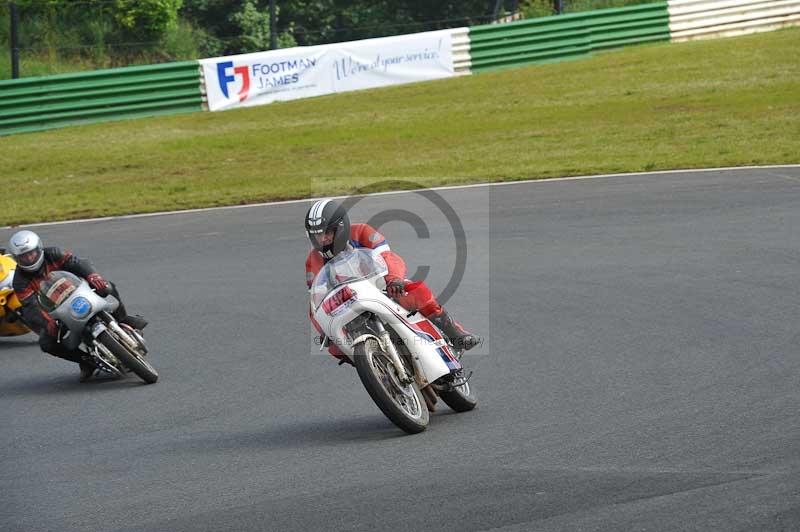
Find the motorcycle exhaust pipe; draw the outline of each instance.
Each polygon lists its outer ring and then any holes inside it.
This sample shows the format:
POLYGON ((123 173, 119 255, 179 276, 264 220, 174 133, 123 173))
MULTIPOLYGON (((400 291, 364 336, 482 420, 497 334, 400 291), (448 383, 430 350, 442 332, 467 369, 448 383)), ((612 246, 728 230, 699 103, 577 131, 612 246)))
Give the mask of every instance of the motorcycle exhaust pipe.
POLYGON ((433 390, 431 386, 426 386, 421 389, 427 408, 429 412, 436 412, 436 405, 438 401, 435 391, 433 390))

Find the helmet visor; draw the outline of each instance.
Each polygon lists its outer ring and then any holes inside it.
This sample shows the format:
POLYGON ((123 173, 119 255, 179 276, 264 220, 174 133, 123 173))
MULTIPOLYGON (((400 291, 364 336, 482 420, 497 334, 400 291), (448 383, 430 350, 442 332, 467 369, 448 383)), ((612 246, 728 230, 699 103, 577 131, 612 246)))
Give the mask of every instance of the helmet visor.
POLYGON ((34 266, 39 259, 42 252, 42 250, 37 248, 16 256, 14 257, 17 263, 18 264, 23 267, 30 267, 34 266))
POLYGON ((311 235, 319 247, 329 246, 333 241, 335 236, 335 230, 328 230, 323 233, 319 233, 311 235))

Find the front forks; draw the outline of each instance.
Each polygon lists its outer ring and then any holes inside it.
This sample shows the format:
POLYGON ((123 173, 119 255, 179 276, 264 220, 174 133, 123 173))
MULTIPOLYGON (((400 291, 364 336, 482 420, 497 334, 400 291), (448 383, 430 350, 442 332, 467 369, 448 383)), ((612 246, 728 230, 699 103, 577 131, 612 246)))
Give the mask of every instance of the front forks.
POLYGON ((408 373, 392 341, 389 333, 385 328, 382 322, 377 319, 373 321, 373 325, 378 335, 379 341, 384 352, 388 354, 397 372, 399 380, 405 385, 411 384, 414 380, 408 373))
POLYGON ((139 334, 134 330, 130 333, 122 328, 113 316, 106 312, 106 324, 125 345, 128 348, 135 353, 146 353, 143 340, 139 334), (138 338, 131 336, 135 334, 138 338))

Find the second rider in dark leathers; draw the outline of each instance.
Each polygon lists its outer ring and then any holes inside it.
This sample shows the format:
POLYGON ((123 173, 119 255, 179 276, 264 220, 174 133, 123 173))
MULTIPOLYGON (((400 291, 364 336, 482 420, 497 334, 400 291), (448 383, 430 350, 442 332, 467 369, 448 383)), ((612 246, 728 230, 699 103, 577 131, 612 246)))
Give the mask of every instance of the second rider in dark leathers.
POLYGON ((97 368, 89 355, 80 349, 68 350, 59 341, 59 324, 39 306, 37 296, 40 283, 54 270, 65 270, 85 279, 98 295, 103 296, 112 295, 120 301, 119 307, 113 314, 116 320, 135 329, 143 329, 147 323, 142 317, 128 315, 115 286, 104 279, 88 260, 79 258, 69 251, 65 251, 57 247, 44 248, 38 234, 26 230, 15 233, 10 239, 9 251, 18 263, 13 282, 13 287, 22 305, 22 319, 35 333, 39 334, 39 344, 42 350, 54 356, 77 363, 81 369, 81 382, 91 377, 97 368))

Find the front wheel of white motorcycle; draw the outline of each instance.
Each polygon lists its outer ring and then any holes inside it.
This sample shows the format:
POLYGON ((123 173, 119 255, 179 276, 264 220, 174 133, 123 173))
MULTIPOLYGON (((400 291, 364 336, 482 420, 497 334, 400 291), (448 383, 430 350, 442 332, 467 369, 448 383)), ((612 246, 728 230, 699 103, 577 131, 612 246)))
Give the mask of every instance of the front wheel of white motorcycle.
POLYGON ((372 399, 380 409, 393 423, 406 432, 412 434, 422 432, 427 428, 429 421, 429 414, 423 397, 416 383, 404 384, 399 381, 395 369, 388 355, 382 351, 377 341, 373 339, 369 339, 355 346, 354 361, 359 377, 372 399))

